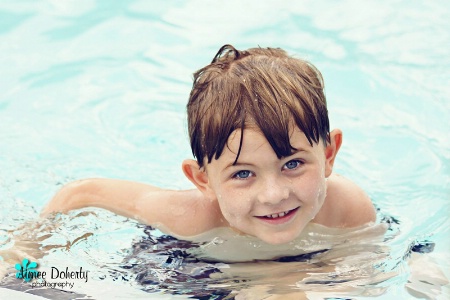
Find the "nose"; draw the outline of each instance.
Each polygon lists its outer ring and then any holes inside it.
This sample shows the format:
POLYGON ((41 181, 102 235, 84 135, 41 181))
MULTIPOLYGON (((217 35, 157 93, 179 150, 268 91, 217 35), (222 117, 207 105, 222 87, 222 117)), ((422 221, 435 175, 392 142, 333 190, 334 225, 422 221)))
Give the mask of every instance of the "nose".
POLYGON ((258 201, 264 204, 275 205, 285 200, 289 197, 290 190, 286 183, 281 180, 277 180, 272 178, 270 179, 260 183, 261 184, 258 195, 258 201))

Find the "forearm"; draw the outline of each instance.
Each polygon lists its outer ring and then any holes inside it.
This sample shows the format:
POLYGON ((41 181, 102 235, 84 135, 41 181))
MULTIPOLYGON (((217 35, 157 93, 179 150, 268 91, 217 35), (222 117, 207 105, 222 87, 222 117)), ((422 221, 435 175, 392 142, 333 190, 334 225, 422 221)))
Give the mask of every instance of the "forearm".
POLYGON ((143 195, 148 193, 162 191, 162 189, 153 186, 140 183, 110 179, 86 179, 69 183, 56 193, 56 194, 43 210, 41 215, 45 216, 53 212, 67 212, 71 210, 90 206, 108 209, 116 213, 129 217, 133 217, 136 213, 136 203, 143 195))

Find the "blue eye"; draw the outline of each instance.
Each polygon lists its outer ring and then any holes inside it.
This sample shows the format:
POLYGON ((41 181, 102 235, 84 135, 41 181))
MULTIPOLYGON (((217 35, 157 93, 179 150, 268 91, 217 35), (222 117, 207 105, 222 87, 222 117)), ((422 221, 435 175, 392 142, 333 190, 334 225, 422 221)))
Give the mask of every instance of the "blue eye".
POLYGON ((252 174, 251 171, 246 170, 243 170, 239 171, 233 175, 234 178, 241 179, 245 179, 249 178, 252 174))
POLYGON ((302 164, 302 162, 298 160, 292 160, 290 161, 289 161, 285 164, 283 168, 286 169, 292 170, 297 168, 298 167, 302 164))

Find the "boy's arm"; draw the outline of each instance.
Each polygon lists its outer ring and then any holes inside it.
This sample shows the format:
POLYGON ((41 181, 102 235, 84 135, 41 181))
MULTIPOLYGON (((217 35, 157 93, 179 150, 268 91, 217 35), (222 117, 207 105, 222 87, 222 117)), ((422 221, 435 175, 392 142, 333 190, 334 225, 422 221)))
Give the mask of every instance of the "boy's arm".
POLYGON ((62 188, 44 208, 41 213, 42 217, 54 212, 65 212, 75 209, 92 206, 106 209, 118 214, 152 225, 162 225, 163 229, 177 235, 188 236, 197 234, 198 230, 208 230, 217 225, 210 218, 211 213, 217 210, 211 205, 211 201, 205 199, 199 190, 167 190, 141 183, 114 179, 87 179, 70 183, 62 188), (210 215, 203 216, 204 212, 209 212, 210 215))
POLYGON ((146 194, 160 191, 161 189, 151 186, 139 183, 112 179, 86 179, 69 183, 59 190, 49 203, 44 208, 41 213, 42 217, 53 212, 67 212, 71 210, 91 206, 99 207, 111 210, 116 213, 130 217, 135 214, 136 206, 139 198, 146 194))

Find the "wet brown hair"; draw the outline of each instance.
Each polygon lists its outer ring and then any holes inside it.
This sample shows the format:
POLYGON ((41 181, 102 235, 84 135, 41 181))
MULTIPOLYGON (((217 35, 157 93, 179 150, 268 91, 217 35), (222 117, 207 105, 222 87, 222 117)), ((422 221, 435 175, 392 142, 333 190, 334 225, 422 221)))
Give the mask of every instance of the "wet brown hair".
POLYGON ((213 157, 218 160, 232 132, 237 129, 241 129, 241 137, 239 149, 234 164, 238 159, 242 145, 244 128, 250 126, 259 128, 279 158, 291 155, 295 149, 291 146, 289 136, 292 128, 296 125, 306 136, 311 146, 322 139, 326 145, 329 140, 329 122, 322 75, 313 65, 305 61, 288 56, 284 50, 277 48, 256 48, 240 51, 229 45, 223 45, 210 64, 194 73, 194 81, 187 106, 188 128, 192 152, 202 168, 206 159, 209 164, 213 157))

